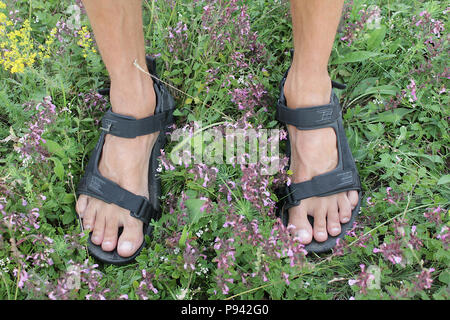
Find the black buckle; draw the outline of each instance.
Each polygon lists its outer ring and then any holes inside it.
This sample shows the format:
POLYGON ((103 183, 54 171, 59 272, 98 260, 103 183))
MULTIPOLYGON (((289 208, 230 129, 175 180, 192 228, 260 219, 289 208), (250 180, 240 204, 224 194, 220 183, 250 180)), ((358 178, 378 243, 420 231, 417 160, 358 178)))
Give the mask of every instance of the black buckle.
POLYGON ((109 119, 106 119, 102 120, 102 127, 101 125, 100 129, 106 132, 110 132, 111 130, 112 125, 112 121, 107 120, 109 119), (104 126, 106 123, 106 129, 104 126))
POLYGON ((130 214, 133 217, 138 219, 142 221, 146 224, 149 222, 152 215, 152 208, 149 201, 145 198, 142 198, 142 200, 138 209, 136 212, 131 211, 130 214))

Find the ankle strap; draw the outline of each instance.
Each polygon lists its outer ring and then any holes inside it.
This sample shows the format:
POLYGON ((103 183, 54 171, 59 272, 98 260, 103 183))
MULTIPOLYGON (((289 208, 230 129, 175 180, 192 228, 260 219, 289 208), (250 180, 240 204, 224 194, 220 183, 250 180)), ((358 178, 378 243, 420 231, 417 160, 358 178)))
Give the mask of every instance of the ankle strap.
POLYGON ((329 104, 304 108, 291 109, 286 106, 286 101, 283 94, 280 98, 277 105, 276 116, 277 120, 294 126, 301 130, 314 129, 328 126, 335 122, 341 116, 341 107, 337 97, 334 92, 332 92, 329 104))
POLYGON ((106 112, 102 120, 101 130, 105 131, 106 133, 125 138, 135 138, 135 137, 149 134, 163 130, 167 126, 173 123, 173 108, 142 119, 136 119, 132 117, 115 113, 110 110, 106 112))
MULTIPOLYGON (((276 118, 279 121, 297 127, 297 129, 304 130, 321 128, 330 126, 341 116, 341 108, 339 100, 333 90, 332 90, 329 104, 304 108, 300 108, 292 109, 287 107, 286 98, 284 94, 284 87, 290 67, 285 73, 280 83, 280 96, 277 103, 276 118)), ((331 82, 332 88, 341 89, 345 89, 347 85, 336 82, 332 80, 331 82)), ((291 54, 293 54, 293 50, 291 50, 291 54)))

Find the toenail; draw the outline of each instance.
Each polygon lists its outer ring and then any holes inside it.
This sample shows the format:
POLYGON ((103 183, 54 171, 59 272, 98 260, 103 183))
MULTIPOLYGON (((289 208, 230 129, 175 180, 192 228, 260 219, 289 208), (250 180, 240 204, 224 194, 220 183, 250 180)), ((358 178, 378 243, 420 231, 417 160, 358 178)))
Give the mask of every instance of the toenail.
POLYGON ((112 243, 111 241, 104 241, 103 244, 103 246, 108 247, 109 247, 113 244, 112 243))
POLYGON ((133 248, 133 244, 131 242, 127 241, 126 241, 120 244, 120 250, 126 252, 130 252, 133 248))
POLYGON ((340 228, 339 227, 335 227, 331 229, 332 233, 339 233, 340 232, 340 228))
POLYGON ((324 232, 320 232, 322 231, 318 232, 317 232, 316 236, 319 238, 323 238, 326 237, 326 233, 324 232))
POLYGON ((298 232, 297 230, 296 236, 300 238, 301 241, 307 241, 309 239, 310 235, 308 231, 304 230, 299 230, 298 232))
POLYGON ((86 224, 85 229, 90 230, 91 230, 91 226, 89 225, 87 225, 86 224))
POLYGON ((343 223, 345 223, 349 221, 349 218, 347 217, 343 217, 342 220, 343 223))
POLYGON ((97 236, 92 236, 91 240, 94 242, 98 242, 99 241, 99 237, 97 236))

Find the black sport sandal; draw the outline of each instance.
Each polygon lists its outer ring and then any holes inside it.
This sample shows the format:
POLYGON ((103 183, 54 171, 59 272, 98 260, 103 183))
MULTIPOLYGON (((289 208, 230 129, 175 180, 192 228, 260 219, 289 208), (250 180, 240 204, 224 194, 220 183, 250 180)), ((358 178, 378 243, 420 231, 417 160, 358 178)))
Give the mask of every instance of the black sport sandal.
MULTIPOLYGON (((325 196, 351 190, 358 190, 359 198, 357 206, 353 209, 351 219, 346 223, 341 225, 341 233, 337 236, 332 236, 328 234, 327 240, 323 242, 318 242, 313 238, 311 242, 305 246, 305 251, 319 253, 329 251, 336 245, 336 239, 344 237, 347 231, 351 229, 356 218, 359 213, 361 204, 362 192, 360 178, 350 149, 348 143, 342 121, 342 110, 338 98, 332 89, 330 104, 304 108, 291 109, 287 107, 286 99, 284 95, 284 86, 289 69, 288 69, 280 83, 280 96, 278 100, 276 114, 276 119, 286 124, 290 124, 301 130, 309 130, 328 127, 332 127, 335 131, 337 140, 338 158, 338 164, 336 168, 328 172, 315 176, 311 180, 298 183, 293 183, 281 190, 277 191, 280 201, 277 206, 277 214, 281 219, 284 225, 287 226, 289 221, 289 214, 288 209, 299 205, 301 200, 316 196, 325 196)), ((332 88, 345 89, 347 86, 332 81, 332 88)), ((290 147, 289 136, 288 136, 286 156, 290 157, 291 153, 290 147)), ((309 222, 313 225, 313 217, 308 215, 309 222)))
MULTIPOLYGON (((173 123, 173 111, 176 103, 165 86, 158 80, 153 78, 154 88, 156 95, 156 106, 154 115, 141 119, 137 119, 115 113, 108 109, 101 122, 101 133, 98 141, 90 156, 88 164, 85 169, 85 173, 78 186, 77 193, 77 198, 83 194, 99 199, 107 203, 113 203, 130 211, 130 215, 144 223, 142 234, 151 236, 153 227, 149 224, 151 220, 158 220, 161 215, 160 201, 161 191, 161 183, 157 171, 160 152, 166 142, 166 135, 168 126, 173 123), (125 138, 132 138, 160 131, 153 148, 149 162, 148 183, 149 199, 125 190, 116 183, 102 176, 99 171, 98 167, 106 135, 110 134, 125 138)), ((132 262, 141 252, 145 244, 145 238, 139 249, 131 257, 123 257, 118 254, 117 248, 110 252, 103 251, 101 247, 92 243, 90 233, 88 241, 88 251, 96 259, 104 263, 122 265, 132 262)), ((149 72, 156 77, 156 61, 147 56, 146 61, 149 72)), ((109 89, 101 89, 99 93, 109 96, 109 89)), ((119 237, 123 229, 119 227, 119 237)))

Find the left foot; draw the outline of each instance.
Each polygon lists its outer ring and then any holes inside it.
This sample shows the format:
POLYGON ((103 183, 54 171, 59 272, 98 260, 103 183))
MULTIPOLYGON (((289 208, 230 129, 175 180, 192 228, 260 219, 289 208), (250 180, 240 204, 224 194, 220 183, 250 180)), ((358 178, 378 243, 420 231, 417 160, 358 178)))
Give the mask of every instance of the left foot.
MULTIPOLYGON (((134 254, 144 241, 143 228, 143 222, 131 216, 129 211, 112 203, 108 204, 96 198, 81 194, 77 201, 76 209, 83 221, 83 225, 85 229, 92 231, 91 241, 95 244, 101 246, 103 251, 112 251, 116 248, 119 255, 123 257, 128 257, 134 254), (118 237, 118 227, 123 227, 123 233, 118 237)), ((100 173, 106 178, 116 183, 125 189, 135 194, 149 198, 148 189, 148 174, 150 155, 158 133, 149 134, 130 139, 110 135, 106 135, 99 166, 100 173)), ((148 117, 153 114, 156 104, 156 97, 151 79, 145 76, 142 82, 125 81, 121 83, 112 82, 110 99, 113 112, 133 117, 137 119, 148 117)))

